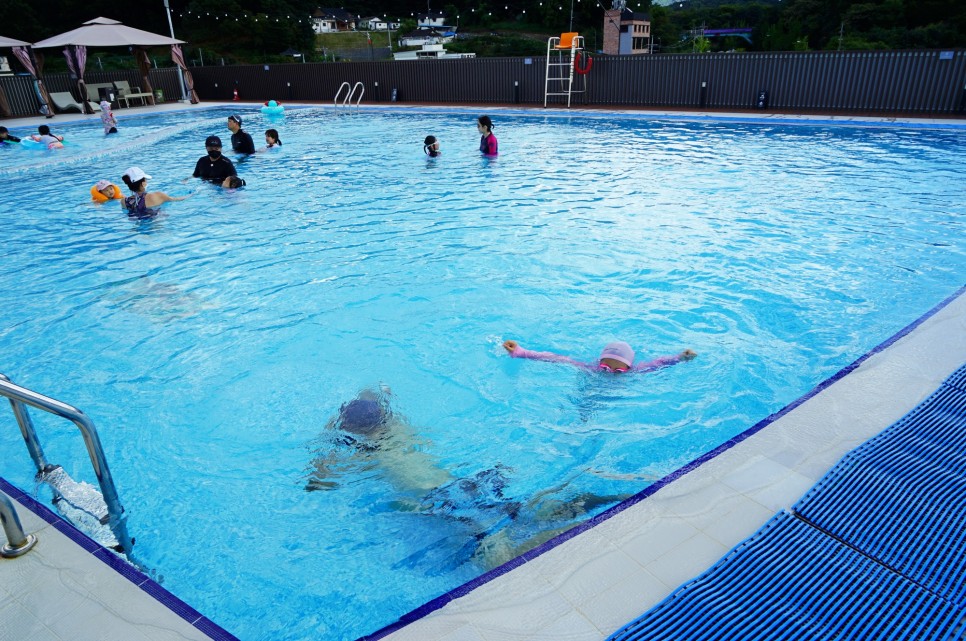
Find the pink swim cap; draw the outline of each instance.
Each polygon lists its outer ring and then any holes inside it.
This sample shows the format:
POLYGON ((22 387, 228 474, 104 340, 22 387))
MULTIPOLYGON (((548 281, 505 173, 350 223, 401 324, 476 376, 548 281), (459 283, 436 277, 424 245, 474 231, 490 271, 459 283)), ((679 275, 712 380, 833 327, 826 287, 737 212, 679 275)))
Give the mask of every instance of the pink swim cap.
POLYGON ((634 351, 628 343, 620 341, 615 341, 606 345, 599 356, 599 360, 606 358, 615 360, 625 364, 630 368, 633 363, 635 355, 634 351))

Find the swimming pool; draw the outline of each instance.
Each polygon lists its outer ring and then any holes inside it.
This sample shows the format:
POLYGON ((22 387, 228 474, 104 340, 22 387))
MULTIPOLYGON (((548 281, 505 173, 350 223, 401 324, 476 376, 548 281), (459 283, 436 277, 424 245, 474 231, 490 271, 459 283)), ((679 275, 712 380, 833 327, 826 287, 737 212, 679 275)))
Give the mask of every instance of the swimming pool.
MULTIPOLYGON (((638 118, 508 115, 494 117, 503 155, 494 161, 478 158, 473 114, 291 112, 278 125, 285 147, 239 164, 251 187, 234 193, 178 182, 190 173, 207 134, 224 132, 225 111, 124 121, 110 151, 81 127, 64 127, 76 144, 62 156, 4 150, 0 176, 23 184, 3 209, 7 257, 0 270, 3 292, 0 370, 23 384, 83 408, 98 423, 137 545, 136 555, 168 588, 243 639, 355 638, 480 573, 507 552, 582 518, 578 497, 633 493, 785 405, 904 326, 963 284, 963 137, 961 132, 658 121, 638 118), (477 479, 496 509, 440 505, 418 510, 385 468, 365 456, 348 462, 337 490, 305 492, 311 461, 343 445, 319 436, 343 403, 380 384, 392 388, 391 405, 419 439, 409 446, 455 478, 477 479), (591 360, 606 341, 623 337, 644 357, 695 348, 698 360, 635 379, 592 377, 562 366, 508 359, 498 344, 505 338, 591 360), (103 176, 116 178, 133 163, 155 176, 150 187, 194 195, 151 222, 131 222, 116 209, 87 204, 89 184, 103 176), (419 149, 427 132, 441 138, 444 157, 427 161, 419 149), (506 519, 509 504, 523 504, 518 517, 506 519)), ((92 481, 74 429, 34 414, 50 458, 92 481)), ((6 456, 2 476, 32 488, 30 464, 11 418, 0 437, 6 456)), ((254 112, 245 127, 256 133, 269 126, 254 112)))

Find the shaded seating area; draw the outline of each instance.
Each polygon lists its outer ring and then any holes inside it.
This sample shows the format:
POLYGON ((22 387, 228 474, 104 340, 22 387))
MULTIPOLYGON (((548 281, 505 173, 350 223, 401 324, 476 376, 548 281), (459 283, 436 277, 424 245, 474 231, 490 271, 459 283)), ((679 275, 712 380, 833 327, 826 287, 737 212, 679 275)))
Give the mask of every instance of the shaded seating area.
POLYGON ((609 637, 613 641, 672 639, 935 639, 962 638, 966 623, 966 365, 950 376, 931 396, 887 429, 849 453, 788 511, 782 511, 703 574, 680 587, 665 600, 609 637))

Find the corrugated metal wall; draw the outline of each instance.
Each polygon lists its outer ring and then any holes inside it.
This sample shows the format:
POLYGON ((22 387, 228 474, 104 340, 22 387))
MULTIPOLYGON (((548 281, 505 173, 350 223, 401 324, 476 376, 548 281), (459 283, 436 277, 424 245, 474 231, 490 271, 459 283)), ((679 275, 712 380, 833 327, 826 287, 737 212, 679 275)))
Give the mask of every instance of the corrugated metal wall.
MULTIPOLYGON (((963 110, 966 80, 966 51, 911 51, 738 53, 637 56, 597 56, 588 79, 588 93, 573 96, 573 104, 724 109, 754 108, 759 90, 767 90, 769 109, 800 111, 955 113, 963 110)), ((526 58, 484 58, 430 61, 334 63, 196 68, 193 72, 199 94, 208 99, 230 99, 235 87, 243 99, 332 100, 342 82, 366 84, 365 101, 387 101, 394 87, 399 101, 410 102, 491 103, 543 103, 545 57, 526 58)))
MULTIPOLYGON (((918 50, 914 51, 738 53, 635 56, 596 56, 585 94, 574 94, 572 104, 679 108, 754 109, 759 90, 768 91, 768 109, 804 112, 853 112, 927 114, 966 113, 966 50, 918 50)), ((230 100, 236 88, 242 100, 332 101, 342 82, 363 82, 366 88, 364 102, 389 102, 393 88, 400 102, 543 104, 545 57, 437 60, 360 62, 201 67, 191 68, 200 97, 209 100, 230 100)), ((16 116, 37 113, 29 82, 22 77, 0 77, 0 86, 16 116)), ((169 100, 180 96, 176 69, 151 70, 152 79, 169 100)), ((120 78, 139 85, 137 72, 88 72, 88 82, 106 82, 120 78)), ((68 90, 70 82, 65 73, 44 77, 52 91, 68 90)))

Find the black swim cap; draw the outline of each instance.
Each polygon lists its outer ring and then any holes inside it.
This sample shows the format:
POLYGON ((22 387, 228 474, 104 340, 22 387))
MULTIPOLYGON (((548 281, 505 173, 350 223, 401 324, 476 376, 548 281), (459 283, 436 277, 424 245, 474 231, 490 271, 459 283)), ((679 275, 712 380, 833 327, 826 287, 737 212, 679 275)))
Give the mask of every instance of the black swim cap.
POLYGON ((343 430, 359 434, 369 434, 384 423, 386 416, 383 406, 376 400, 355 399, 345 404, 340 408, 339 425, 343 430))

